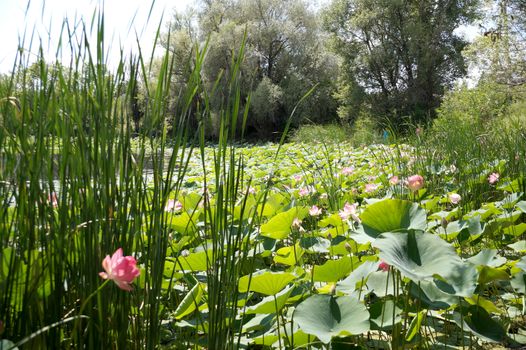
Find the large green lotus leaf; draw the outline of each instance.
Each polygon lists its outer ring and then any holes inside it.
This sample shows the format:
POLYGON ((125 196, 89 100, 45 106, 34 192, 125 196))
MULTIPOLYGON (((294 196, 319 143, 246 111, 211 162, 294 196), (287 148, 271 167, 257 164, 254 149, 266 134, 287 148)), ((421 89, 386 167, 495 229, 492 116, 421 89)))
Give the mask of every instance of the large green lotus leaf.
POLYGON ((261 270, 253 274, 244 276, 239 279, 238 287, 240 292, 252 291, 267 295, 274 295, 280 292, 289 283, 296 279, 296 275, 286 272, 274 272, 267 270, 261 270))
POLYGON ((370 205, 360 214, 361 224, 355 232, 350 236, 360 244, 373 241, 380 233, 413 230, 425 230, 427 223, 426 214, 425 210, 421 208, 415 203, 409 201, 396 199, 385 199, 370 205))
MULTIPOLYGON (((277 211, 285 206, 285 204, 289 202, 289 199, 281 193, 278 192, 269 196, 264 204, 264 206, 262 213, 263 217, 269 217, 274 215, 277 211)), ((259 208, 257 212, 261 212, 259 208)), ((260 206, 263 207, 263 206, 263 205, 260 206)))
POLYGON ((332 337, 341 336, 362 334, 370 329, 369 314, 365 306, 356 299, 350 296, 340 297, 336 297, 329 295, 312 295, 297 306, 293 315, 295 321, 305 333, 314 335, 320 339, 323 343, 329 343, 332 337))
POLYGON ((387 263, 395 267, 405 276, 416 282, 424 280, 431 280, 435 275, 439 275, 447 279, 451 274, 455 275, 457 270, 465 264, 456 253, 454 247, 449 244, 436 235, 420 232, 415 232, 411 231, 403 233, 385 233, 381 235, 374 241, 372 245, 380 250, 379 257, 387 263))
POLYGON ((526 273, 522 272, 518 272, 520 273, 515 274, 511 280, 510 282, 512 287, 518 292, 521 293, 526 294, 526 273))
POLYGON ((392 274, 385 271, 377 271, 371 273, 368 278, 366 283, 367 291, 370 292, 374 292, 375 295, 379 297, 383 297, 387 295, 393 295, 397 294, 396 286, 394 282, 392 274))
POLYGON ((459 303, 459 297, 446 293, 438 288, 433 281, 421 281, 417 284, 411 282, 410 292, 413 296, 421 301, 425 305, 429 308, 438 310, 442 309, 446 309, 455 304, 459 303))
POLYGON ((494 320, 485 309, 477 305, 471 305, 466 311, 464 315, 461 315, 457 312, 454 313, 453 318, 459 327, 463 326, 464 330, 468 330, 470 331, 480 338, 485 341, 498 343, 506 339, 506 332, 501 324, 494 320))
POLYGON ((278 335, 271 331, 259 336, 251 338, 250 339, 253 344, 267 347, 271 347, 274 343, 279 341, 279 339, 278 335))
POLYGON ((342 227, 345 225, 340 216, 336 213, 322 219, 318 222, 318 226, 321 227, 327 227, 329 226, 338 227, 338 226, 342 227))
POLYGON ((311 236, 307 237, 302 237, 300 241, 300 246, 309 252, 316 253, 327 253, 329 252, 329 248, 331 248, 331 241, 325 238, 321 237, 314 237, 311 236))
POLYGON ((262 236, 269 237, 275 239, 283 239, 287 237, 291 231, 293 222, 295 218, 302 219, 306 216, 308 212, 308 208, 298 207, 294 207, 285 212, 279 213, 270 219, 267 223, 262 225, 260 229, 260 233, 262 236))
POLYGON ((517 208, 524 213, 526 213, 526 201, 521 201, 516 204, 516 206, 517 208))
POLYGON ((177 261, 175 268, 176 270, 189 272, 190 271, 206 271, 208 268, 208 264, 212 264, 214 262, 206 262, 212 257, 212 251, 208 251, 200 251, 192 253, 187 256, 180 256, 177 261))
POLYGON ((292 266, 296 265, 303 255, 305 250, 300 246, 299 242, 293 246, 283 247, 277 250, 275 255, 273 259, 275 263, 277 263, 285 265, 292 266))
POLYGON ((515 205, 519 200, 523 193, 519 193, 515 192, 516 193, 512 193, 507 196, 501 201, 496 203, 498 205, 505 209, 513 209, 515 205))
POLYGON ((517 225, 511 225, 503 228, 502 232, 506 235, 511 235, 516 237, 521 236, 525 231, 526 233, 526 223, 521 223, 517 225))
POLYGON ((507 246, 511 248, 515 251, 521 253, 526 252, 526 242, 525 240, 521 240, 507 246))
POLYGON ((519 261, 520 262, 517 262, 515 266, 520 268, 524 271, 526 271, 526 256, 522 257, 519 261))
POLYGON ((484 308, 488 313, 503 314, 505 313, 505 311, 497 307, 494 303, 487 299, 479 295, 474 295, 473 297, 469 298, 465 298, 465 299, 469 304, 473 305, 477 305, 484 308))
POLYGON ((501 214, 495 218, 495 222, 503 223, 506 224, 510 225, 510 224, 515 222, 516 221, 521 217, 522 213, 521 211, 514 211, 511 213, 505 212, 501 214))
POLYGON ((294 289, 294 286, 290 286, 292 287, 287 288, 276 294, 275 298, 272 296, 268 296, 264 298, 257 304, 246 308, 245 314, 267 314, 276 313, 282 309, 290 295, 294 289), (277 311, 276 308, 276 303, 277 305, 277 311))
POLYGON ((186 295, 178 306, 173 315, 176 319, 180 319, 194 311, 196 309, 202 298, 204 293, 204 287, 201 283, 197 283, 186 295))
POLYGON ((233 215, 236 220, 245 220, 253 216, 255 212, 257 204, 257 200, 252 196, 243 199, 242 203, 238 205, 234 208, 234 212, 233 215))
POLYGON ((359 266, 346 278, 338 283, 336 288, 338 292, 342 292, 346 294, 352 294, 357 288, 360 288, 361 284, 365 284, 370 274, 378 270, 379 262, 366 261, 359 266), (360 282, 360 286, 356 285, 360 282))
POLYGON ((245 332, 259 331, 266 332, 270 330, 274 324, 276 319, 276 314, 271 313, 269 314, 257 314, 251 319, 243 325, 242 331, 245 332))
POLYGON ((466 260, 470 262, 475 265, 481 265, 493 267, 498 267, 506 263, 507 259, 498 255, 498 251, 495 249, 484 249, 476 255, 466 260))
POLYGON ((446 238, 450 241, 458 236, 459 234, 464 233, 469 236, 465 238, 476 239, 484 232, 486 225, 479 220, 481 219, 480 215, 476 215, 466 220, 453 221, 449 223, 446 229, 446 238))
POLYGON ((6 339, 2 339, 1 341, 0 339, 0 350, 18 350, 19 348, 14 345, 16 344, 11 341, 6 339))
POLYGON ((444 292, 453 295, 463 297, 468 297, 472 296, 476 288, 479 275, 476 267, 470 264, 453 265, 447 274, 442 275, 443 279, 438 278, 434 280, 435 285, 444 292))
POLYGON ((168 226, 180 233, 184 235, 193 235, 196 231, 196 226, 193 220, 197 215, 190 216, 186 211, 178 215, 170 214, 170 216, 167 220, 168 226))
POLYGON ((371 329, 375 330, 386 329, 391 329, 395 325, 402 321, 401 315, 403 311, 398 307, 392 299, 382 299, 371 305, 370 309, 370 313, 371 329))
POLYGON ((354 264, 358 265, 359 263, 358 258, 351 259, 348 255, 337 260, 330 260, 326 262, 322 265, 315 265, 313 268, 313 281, 320 282, 336 282, 345 277, 352 271, 354 264))
POLYGON ((181 204, 182 204, 185 211, 194 212, 198 207, 202 199, 202 195, 199 194, 194 192, 190 192, 181 199, 181 204))
POLYGON ((508 280, 511 278, 508 274, 504 269, 500 268, 495 268, 487 266, 477 266, 477 268, 479 272, 479 276, 478 280, 479 284, 484 284, 495 281, 500 280, 508 280))

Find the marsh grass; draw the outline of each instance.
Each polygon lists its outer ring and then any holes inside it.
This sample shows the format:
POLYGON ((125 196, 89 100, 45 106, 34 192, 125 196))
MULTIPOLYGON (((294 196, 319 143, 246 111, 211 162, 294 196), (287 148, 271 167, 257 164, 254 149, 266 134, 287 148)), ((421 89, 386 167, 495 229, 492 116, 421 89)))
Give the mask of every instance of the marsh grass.
MULTIPOLYGON (((129 58, 121 57, 114 72, 107 70, 103 13, 94 13, 94 24, 97 28, 96 43, 91 43, 85 30, 80 34, 73 34, 66 21, 63 26, 69 33, 69 42, 60 44, 74 48, 74 55, 68 65, 46 61, 41 48, 34 64, 23 54, 19 55, 12 76, 0 86, 0 150, 0 192, 2 200, 0 214, 0 313, 5 330, 1 337, 30 348, 122 348, 157 349, 167 328, 161 322, 180 301, 161 290, 174 282, 165 269, 165 261, 170 243, 168 228, 170 219, 164 209, 168 198, 177 198, 191 157, 196 147, 203 155, 205 144, 204 126, 196 130, 188 128, 188 116, 196 114, 207 118, 209 93, 204 89, 200 73, 207 47, 197 49, 185 94, 180 99, 182 113, 166 118, 168 96, 178 93, 171 90, 172 71, 177 63, 169 52, 164 52, 155 85, 147 85, 151 68, 140 51, 138 56, 129 58), (103 282, 98 275, 103 257, 111 253, 121 246, 126 255, 135 255, 141 268, 141 275, 134 291, 127 293, 110 284, 87 302, 81 314, 79 308, 103 282), (134 98, 134 89, 140 83, 145 84, 148 100, 144 114, 144 127, 139 135, 134 134, 131 106, 134 98), (147 163, 151 174, 151 182, 144 177, 147 163), (195 105, 197 94, 205 102, 195 105)), ((209 348, 233 348, 237 341, 233 329, 238 295, 236 282, 247 261, 246 239, 257 220, 242 212, 246 220, 238 223, 229 216, 238 200, 247 198, 242 159, 238 156, 232 143, 239 113, 246 119, 247 111, 240 111, 239 65, 243 58, 242 49, 232 63, 234 68, 230 77, 231 95, 226 99, 221 121, 220 140, 215 153, 212 198, 204 196, 203 227, 198 240, 214 253, 208 263, 208 320, 209 335, 205 341, 209 348)))

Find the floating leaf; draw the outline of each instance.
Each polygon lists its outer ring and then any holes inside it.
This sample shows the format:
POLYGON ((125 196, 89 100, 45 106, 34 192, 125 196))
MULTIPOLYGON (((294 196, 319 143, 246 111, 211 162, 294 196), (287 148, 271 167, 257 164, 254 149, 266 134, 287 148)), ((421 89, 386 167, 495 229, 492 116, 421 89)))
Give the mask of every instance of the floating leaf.
POLYGON ((470 262, 475 265, 483 265, 493 267, 497 267, 502 265, 506 263, 507 259, 498 255, 498 251, 495 249, 484 249, 476 255, 466 260, 470 262))
POLYGON ((396 199, 385 199, 370 205, 366 208, 360 216, 361 224, 357 230, 350 236, 360 244, 372 241, 381 233, 411 230, 425 230, 427 223, 426 216, 426 212, 415 203, 409 201, 396 199))
POLYGON ((378 301, 371 305, 370 310, 370 318, 372 329, 377 329, 375 330, 384 329, 382 330, 391 329, 395 325, 401 322, 401 315, 403 311, 396 306, 395 302, 391 299, 382 299, 378 301))
POLYGON ((484 284, 499 280, 508 280, 511 278, 510 277, 506 271, 500 269, 494 268, 487 266, 478 266, 477 268, 479 272, 479 274, 478 283, 483 284, 484 284))
POLYGON ((385 271, 375 271, 370 274, 367 280, 366 285, 368 292, 374 292, 375 296, 382 297, 389 295, 395 295, 397 291, 394 279, 392 274, 385 271))
POLYGON ((463 320, 463 328, 469 330, 482 339, 489 342, 502 342, 506 337, 506 332, 501 324, 492 319, 486 310, 480 306, 476 305, 472 305, 467 309, 467 313, 463 317, 456 311, 453 318, 459 327, 461 326, 463 320))
POLYGON ((453 247, 436 235, 420 232, 410 232, 404 233, 383 233, 372 245, 380 250, 379 256, 383 260, 396 268, 405 276, 416 282, 434 279, 435 275, 441 276, 445 280, 436 282, 438 287, 448 293, 460 296, 469 296, 474 290, 476 285, 477 273, 473 265, 468 265, 461 260, 453 247))
POLYGON ((294 312, 294 318, 303 332, 317 336, 324 343, 329 343, 332 337, 341 336, 362 334, 370 329, 369 318, 369 314, 365 306, 356 299, 350 296, 340 297, 336 297, 329 295, 313 295, 308 298, 298 305, 294 312))
POLYGON ((238 286, 240 292, 252 291, 267 295, 274 295, 278 293, 289 283, 297 278, 294 274, 286 272, 274 272, 267 270, 262 270, 253 274, 241 277, 238 286))
POLYGON ((421 325, 423 321, 425 318, 427 311, 425 310, 417 313, 417 314, 412 320, 406 333, 406 341, 411 341, 420 331, 421 325))
POLYGON ((303 219, 307 215, 308 211, 306 208, 294 207, 285 212, 279 213, 270 219, 267 223, 262 225, 260 229, 260 233, 262 236, 280 240, 286 238, 290 233, 292 229, 292 224, 295 218, 303 219))
POLYGON ((521 223, 517 225, 511 225, 504 228, 503 229, 503 233, 507 235, 511 235, 517 237, 517 236, 521 236, 525 231, 526 233, 526 223, 521 223))
POLYGON ((469 304, 474 305, 478 305, 485 309, 488 313, 504 313, 504 311, 500 309, 493 303, 487 299, 479 295, 475 295, 470 298, 465 298, 465 299, 469 304))
POLYGON ((313 280, 317 282, 336 282, 345 277, 352 271, 354 264, 358 265, 360 261, 356 258, 352 259, 348 256, 345 256, 340 259, 336 260, 330 260, 322 265, 315 265, 313 268, 313 280))
POLYGON ((277 250, 276 255, 273 259, 275 263, 283 264, 284 265, 292 266, 297 265, 304 253, 304 249, 300 246, 299 241, 296 245, 287 247, 283 247, 277 250))
POLYGON ((526 273, 522 272, 519 272, 513 276, 510 282, 512 287, 518 292, 521 293, 526 294, 526 273))
POLYGON ((204 251, 200 251, 192 253, 187 256, 180 256, 177 261, 175 268, 178 270, 189 272, 190 271, 206 271, 209 263, 207 261, 212 254, 212 251, 204 251))
POLYGON ((282 309, 290 295, 294 289, 294 285, 290 287, 285 289, 278 293, 274 296, 268 296, 264 298, 257 304, 246 308, 246 314, 267 314, 276 313, 282 309), (277 305, 277 310, 275 309, 277 305))
POLYGON ((521 253, 526 252, 526 241, 524 240, 520 240, 522 241, 518 241, 512 244, 510 244, 507 246, 511 248, 515 251, 521 253))
POLYGON ((337 284, 337 290, 344 293, 348 294, 352 294, 357 288, 357 284, 361 284, 366 282, 370 274, 378 270, 379 262, 366 261, 359 266, 346 278, 337 284))
POLYGON ((178 306, 173 315, 176 319, 180 319, 194 311, 197 307, 201 300, 204 293, 204 289, 202 283, 197 283, 187 294, 178 306))

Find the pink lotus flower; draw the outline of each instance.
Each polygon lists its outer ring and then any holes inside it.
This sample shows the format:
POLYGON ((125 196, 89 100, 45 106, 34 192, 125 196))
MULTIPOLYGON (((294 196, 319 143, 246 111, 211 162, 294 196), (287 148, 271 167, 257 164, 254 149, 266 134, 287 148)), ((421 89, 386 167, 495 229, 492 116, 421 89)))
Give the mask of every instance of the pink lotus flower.
POLYGON ((378 187, 378 185, 373 183, 370 183, 365 185, 365 191, 366 193, 370 193, 375 192, 378 187))
POLYGON ((134 257, 130 256, 123 256, 122 248, 118 248, 111 257, 108 255, 103 259, 102 265, 105 271, 99 273, 100 277, 113 280, 119 288, 128 291, 132 290, 131 284, 135 278, 140 275, 140 270, 136 267, 137 263, 134 257))
POLYGON ((500 177, 499 173, 494 172, 488 176, 488 180, 489 184, 493 185, 494 184, 498 181, 500 177))
POLYGON ((341 170, 341 174, 346 176, 350 175, 354 172, 354 168, 352 167, 345 167, 341 170))
POLYGON ((316 189, 312 186, 307 186, 302 188, 301 188, 298 193, 300 197, 304 197, 308 195, 316 192, 316 189))
POLYGON ((181 211, 183 207, 182 203, 173 199, 169 199, 165 207, 165 211, 170 212, 177 212, 181 211))
POLYGON ((56 192, 51 192, 50 196, 49 194, 48 197, 48 201, 54 208, 58 207, 58 201, 56 192))
POLYGON ((308 196, 309 192, 308 188, 304 187, 300 189, 298 194, 299 194, 300 197, 308 196))
POLYGON ((318 216, 322 214, 322 209, 318 207, 315 205, 313 205, 309 210, 309 214, 312 216, 318 216))
POLYGON ((302 179, 302 175, 296 174, 297 175, 293 175, 293 179, 297 182, 301 181, 302 179))
POLYGON ((356 214, 357 203, 353 204, 348 204, 350 203, 346 202, 343 209, 339 211, 339 215, 342 220, 348 220, 351 216, 354 221, 358 222, 362 221, 359 218, 356 214))
POLYGON ((410 190, 414 192, 418 191, 420 189, 424 186, 424 178, 420 175, 417 174, 417 175, 410 176, 407 180, 407 185, 410 190))
POLYGON ((458 194, 456 193, 453 193, 449 194, 448 198, 450 202, 450 203, 454 204, 458 204, 460 202, 461 198, 462 197, 458 194))
POLYGON ((305 229, 301 226, 302 222, 302 220, 298 218, 294 218, 291 227, 299 230, 299 232, 305 232, 305 229))
POLYGON ((398 176, 395 175, 393 176, 389 179, 389 183, 392 185, 397 185, 399 183, 399 179, 398 176))
POLYGON ((380 270, 384 271, 388 271, 390 266, 390 265, 385 262, 381 260, 379 266, 378 266, 380 270))

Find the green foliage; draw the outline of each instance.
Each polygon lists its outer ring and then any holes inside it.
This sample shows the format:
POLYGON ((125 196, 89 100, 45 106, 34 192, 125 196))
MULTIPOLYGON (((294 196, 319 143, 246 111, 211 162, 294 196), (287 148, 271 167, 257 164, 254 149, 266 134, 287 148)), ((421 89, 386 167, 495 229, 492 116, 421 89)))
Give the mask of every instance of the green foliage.
MULTIPOLYGON (((289 117, 296 108, 292 125, 299 125, 307 121, 316 123, 334 120, 337 105, 332 95, 334 87, 333 78, 337 75, 338 63, 334 55, 325 50, 324 37, 314 11, 305 0, 297 0, 284 2, 275 0, 251 0, 247 1, 202 1, 197 11, 184 15, 176 14, 169 33, 164 34, 163 46, 176 53, 173 64, 177 67, 185 67, 194 47, 208 42, 208 53, 201 73, 207 92, 216 91, 209 100, 213 120, 208 122, 210 128, 217 137, 219 112, 228 101, 229 67, 236 55, 232 48, 239 47, 246 32, 245 57, 240 66, 242 91, 241 102, 245 103, 249 95, 253 95, 246 133, 251 137, 274 138, 283 131, 289 117), (297 102, 316 84, 316 89, 310 98, 296 109, 297 102)), ((184 90, 183 82, 188 71, 176 69, 174 79, 179 87, 184 90)))
POLYGON ((306 124, 308 125, 302 125, 296 129, 290 137, 290 141, 296 143, 315 143, 319 142, 324 143, 340 143, 348 141, 351 137, 349 128, 347 127, 336 124, 314 125, 306 124))
POLYGON ((374 115, 382 118, 388 116, 394 125, 399 125, 402 117, 410 115, 415 123, 422 123, 432 118, 444 92, 456 79, 464 75, 464 64, 461 52, 467 43, 454 33, 460 23, 468 23, 474 19, 477 1, 451 1, 438 7, 434 2, 377 0, 339 0, 333 2, 325 15, 325 26, 330 33, 334 50, 343 57, 344 79, 339 85, 340 91, 338 95, 340 99, 347 97, 347 101, 341 101, 350 106, 340 108, 340 116, 347 117, 353 108, 362 108, 361 104, 353 105, 354 101, 348 97, 365 92, 369 110, 374 115))

